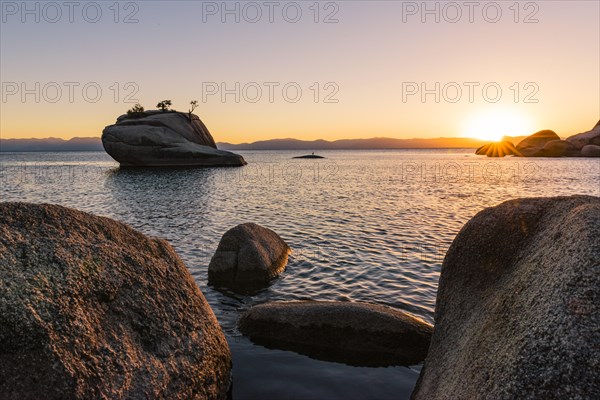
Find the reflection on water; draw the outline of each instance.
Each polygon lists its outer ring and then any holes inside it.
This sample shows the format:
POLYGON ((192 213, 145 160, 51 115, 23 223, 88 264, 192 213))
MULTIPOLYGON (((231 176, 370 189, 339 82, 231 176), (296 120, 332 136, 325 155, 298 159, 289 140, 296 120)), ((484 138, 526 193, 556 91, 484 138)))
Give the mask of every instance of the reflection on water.
POLYGON ((324 160, 292 160, 295 152, 271 151, 242 153, 250 165, 240 168, 122 170, 104 153, 20 153, 0 155, 0 177, 2 200, 56 203, 120 220, 147 234, 168 239, 183 259, 213 308, 230 342, 234 355, 234 398, 295 398, 352 398, 404 398, 410 391, 418 374, 407 367, 363 369, 313 360, 291 353, 265 349, 252 344, 240 335, 235 326, 239 313, 251 305, 269 300, 309 299, 367 301, 397 307, 432 321, 439 270, 447 247, 465 222, 483 208, 517 197, 583 194, 600 195, 600 159, 525 159, 521 158, 489 159, 473 156, 471 151, 341 151, 323 152, 324 160), (255 222, 277 231, 294 250, 285 273, 270 287, 253 296, 237 296, 219 292, 207 286, 207 266, 222 234, 231 227, 244 222, 255 222))

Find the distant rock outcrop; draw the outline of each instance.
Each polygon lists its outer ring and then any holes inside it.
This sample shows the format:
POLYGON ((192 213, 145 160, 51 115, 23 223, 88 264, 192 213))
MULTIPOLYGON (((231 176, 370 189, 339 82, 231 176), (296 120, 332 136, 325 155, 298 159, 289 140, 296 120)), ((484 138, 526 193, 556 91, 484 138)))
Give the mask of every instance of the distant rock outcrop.
POLYGON ((257 343, 272 347, 295 351, 319 359, 346 363, 352 365, 379 366, 416 364, 425 358, 432 333, 432 325, 401 311, 381 305, 349 302, 294 301, 290 302, 274 302, 254 306, 240 317, 239 330, 257 343))
POLYGON ((600 388, 600 198, 588 196, 518 199, 481 211, 463 227, 448 251, 442 266, 435 312, 435 328, 428 354, 413 395, 413 399, 588 399, 597 398, 600 388))
POLYGON ((578 156, 580 152, 574 145, 567 141, 563 140, 554 140, 546 143, 539 153, 535 155, 546 157, 555 157, 574 156, 578 156))
POLYGON ((221 239, 217 249, 210 262, 208 270, 209 282, 217 286, 222 286, 243 293, 255 291, 266 286, 285 269, 291 249, 274 231, 253 223, 246 223, 237 226, 226 232, 221 239))
POLYGON ((489 157, 502 157, 510 155, 521 155, 519 151, 515 147, 513 143, 509 141, 502 141, 500 142, 495 142, 484 145, 477 149, 476 152, 477 155, 485 155, 489 157))
POLYGON ((126 114, 119 117, 116 124, 105 127, 102 136, 102 142, 106 152, 123 166, 138 166, 142 167, 169 166, 239 166, 247 164, 241 156, 227 151, 218 150, 210 133, 198 116, 181 112, 152 110, 139 113, 132 116, 126 114))
POLYGON ((566 140, 574 145, 577 149, 581 150, 585 146, 589 145, 593 145, 600 146, 600 120, 590 131, 581 133, 568 137, 566 140))
POLYGON ((555 132, 551 130, 542 130, 531 135, 521 141, 517 144, 516 148, 523 156, 527 157, 531 157, 542 156, 543 153, 542 150, 547 143, 553 141, 561 140, 559 136, 555 132))
POLYGON ((221 399, 226 397, 230 382, 231 357, 227 342, 211 309, 184 264, 166 241, 147 237, 119 222, 58 206, 0 202, 0 397, 10 399, 148 399, 160 398, 221 399))
POLYGON ((585 157, 600 157, 600 146, 596 145, 585 145, 581 150, 581 155, 585 157))

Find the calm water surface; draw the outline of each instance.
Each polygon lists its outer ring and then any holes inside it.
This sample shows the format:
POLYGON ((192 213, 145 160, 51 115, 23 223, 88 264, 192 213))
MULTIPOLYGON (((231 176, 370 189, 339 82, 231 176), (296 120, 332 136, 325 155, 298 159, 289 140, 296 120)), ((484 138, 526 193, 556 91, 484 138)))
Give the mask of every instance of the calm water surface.
POLYGON ((236 322, 241 312, 252 305, 270 300, 314 299, 375 302, 404 310, 432 322, 439 271, 446 249, 462 226, 481 209, 518 197, 588 194, 600 196, 600 159, 489 159, 473 156, 473 150, 399 150, 395 151, 323 151, 324 160, 292 160, 303 152, 283 151, 240 152, 250 164, 246 167, 222 169, 120 170, 117 163, 104 153, 1 153, 0 158, 1 200, 54 203, 117 219, 147 234, 168 239, 183 259, 211 305, 228 338, 234 357, 233 399, 400 399, 409 397, 420 367, 360 368, 314 360, 291 352, 266 349, 252 344, 237 331, 236 322), (242 222, 254 222, 273 229, 283 237, 294 250, 286 271, 271 287, 250 298, 221 292, 207 286, 207 266, 221 236, 230 228, 242 222))

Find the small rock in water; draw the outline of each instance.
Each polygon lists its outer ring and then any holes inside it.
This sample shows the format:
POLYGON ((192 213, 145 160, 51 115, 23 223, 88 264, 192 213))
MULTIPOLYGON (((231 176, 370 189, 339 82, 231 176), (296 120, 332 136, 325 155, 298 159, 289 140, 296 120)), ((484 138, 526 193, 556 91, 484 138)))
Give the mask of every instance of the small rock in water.
POLYGON ((265 287, 285 269, 291 249, 274 231, 253 223, 246 223, 237 226, 226 232, 221 239, 217 249, 210 262, 208 270, 209 283, 227 288, 240 293, 250 293, 265 287))

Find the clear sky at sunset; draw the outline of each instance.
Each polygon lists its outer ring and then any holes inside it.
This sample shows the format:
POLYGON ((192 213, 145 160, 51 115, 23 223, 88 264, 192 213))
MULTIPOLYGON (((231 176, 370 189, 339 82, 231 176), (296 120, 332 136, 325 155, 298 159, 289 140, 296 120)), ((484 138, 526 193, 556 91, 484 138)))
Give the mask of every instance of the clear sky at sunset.
POLYGON ((528 134, 541 129, 554 129, 561 137, 591 129, 600 116, 600 6, 598 1, 478 2, 457 2, 450 6, 445 2, 344 1, 332 2, 222 2, 176 1, 102 2, 77 2, 75 7, 62 2, 28 2, 28 10, 23 10, 23 3, 2 1, 0 68, 2 85, 1 138, 99 136, 104 128, 138 101, 149 110, 161 99, 171 99, 175 109, 187 111, 190 99, 200 103, 196 111, 218 141, 238 143, 274 138, 329 139, 387 136, 395 138, 511 135, 528 134))

